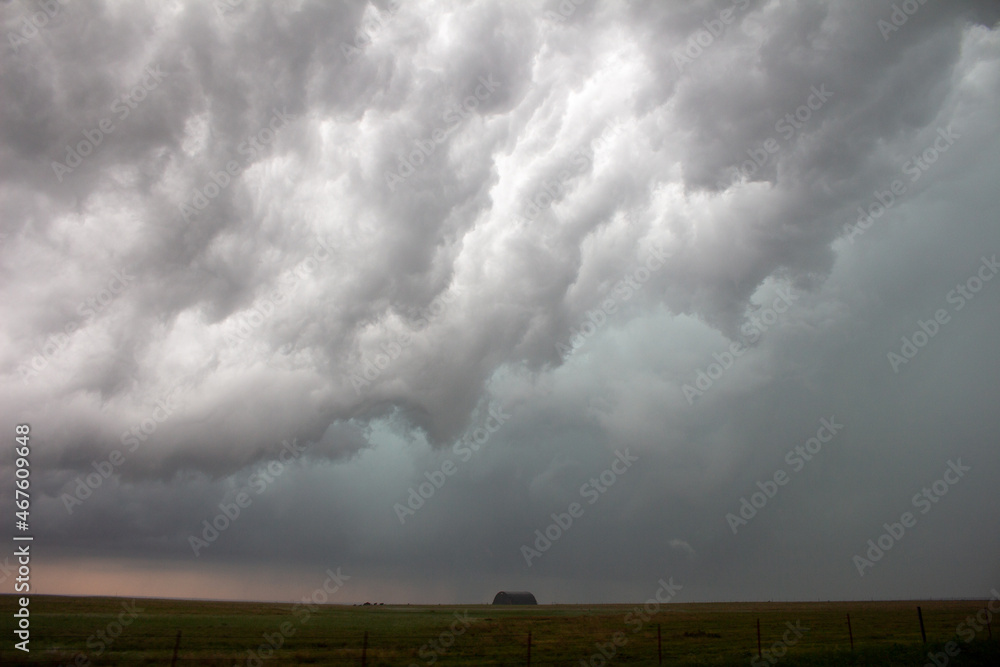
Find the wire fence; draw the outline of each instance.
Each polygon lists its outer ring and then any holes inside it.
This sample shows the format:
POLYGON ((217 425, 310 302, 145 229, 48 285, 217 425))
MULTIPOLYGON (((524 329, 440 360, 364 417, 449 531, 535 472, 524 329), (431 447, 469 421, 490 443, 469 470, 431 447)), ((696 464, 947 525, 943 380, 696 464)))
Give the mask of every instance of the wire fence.
POLYGON ((674 664, 697 655, 703 659, 773 665, 781 659, 793 664, 796 651, 834 651, 849 655, 856 650, 907 646, 951 656, 943 647, 953 645, 959 652, 974 639, 1000 645, 991 610, 969 602, 962 610, 928 610, 917 606, 893 610, 892 615, 863 608, 815 612, 802 605, 797 619, 793 609, 700 613, 666 610, 645 617, 633 611, 547 615, 545 606, 495 611, 479 606, 472 612, 385 607, 377 614, 323 610, 305 621, 289 615, 171 615, 150 611, 136 617, 134 627, 119 627, 108 612, 74 616, 75 628, 38 627, 33 633, 31 654, 0 646, 0 664, 87 667, 101 665, 214 665, 257 667, 284 665, 419 665, 475 664, 480 665, 549 665, 674 664), (416 630, 406 614, 420 619, 416 630))

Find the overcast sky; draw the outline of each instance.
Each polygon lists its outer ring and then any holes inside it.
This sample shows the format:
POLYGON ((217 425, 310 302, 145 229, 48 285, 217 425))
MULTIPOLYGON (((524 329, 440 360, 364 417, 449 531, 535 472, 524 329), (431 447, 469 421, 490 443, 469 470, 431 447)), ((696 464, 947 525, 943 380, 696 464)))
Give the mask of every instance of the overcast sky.
MULTIPOLYGON (((350 577, 333 602, 487 603, 498 590, 532 590, 542 603, 642 601, 672 577, 679 601, 984 597, 1000 583, 998 486, 1000 272, 1000 6, 991 1, 786 0, 176 1, 51 3, 6 0, 0 75, 1 406, 8 444, 18 423, 31 426, 33 592, 291 600, 323 585, 328 568, 350 577)), ((0 501, 14 505, 13 455, 3 456, 0 501)))

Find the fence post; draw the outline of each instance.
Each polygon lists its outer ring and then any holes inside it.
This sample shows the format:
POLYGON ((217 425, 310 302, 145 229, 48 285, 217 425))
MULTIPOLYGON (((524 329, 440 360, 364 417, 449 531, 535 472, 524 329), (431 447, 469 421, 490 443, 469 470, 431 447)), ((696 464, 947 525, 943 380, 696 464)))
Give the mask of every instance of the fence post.
POLYGON ((987 620, 988 638, 992 641, 992 632, 991 628, 992 622, 992 615, 987 606, 985 609, 987 613, 987 620))
POLYGON ((657 634, 658 656, 658 665, 662 665, 662 647, 661 630, 661 626, 659 623, 657 626, 657 634))
POLYGON ((757 635, 758 651, 758 658, 762 658, 761 636, 760 631, 760 619, 758 618, 756 622, 757 635))
POLYGON ((925 630, 922 615, 922 611, 919 605, 917 608, 918 613, 918 617, 920 625, 921 634, 924 645, 927 643, 925 630))
POLYGON ((532 634, 530 629, 528 634, 527 649, 527 665, 530 667, 531 663, 531 650, 532 634))
POLYGON ((849 633, 851 651, 853 652, 854 648, 853 639, 853 634, 851 624, 850 615, 851 614, 847 613, 847 622, 849 633))
POLYGON ((366 667, 367 663, 367 659, 366 655, 368 642, 368 632, 366 631, 364 632, 361 662, 362 667, 366 667))
POLYGON ((178 655, 179 646, 181 638, 181 631, 179 630, 176 637, 171 664, 171 667, 175 666, 177 661, 178 655))

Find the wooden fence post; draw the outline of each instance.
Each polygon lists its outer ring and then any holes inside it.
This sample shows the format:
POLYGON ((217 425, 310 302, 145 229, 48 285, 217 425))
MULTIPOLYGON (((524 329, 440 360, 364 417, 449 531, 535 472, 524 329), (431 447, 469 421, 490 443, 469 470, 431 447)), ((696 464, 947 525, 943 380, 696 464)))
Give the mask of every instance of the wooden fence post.
POLYGON ((762 658, 761 638, 760 629, 760 619, 758 618, 756 622, 757 635, 758 651, 758 658, 762 658))
POLYGON ((853 637, 851 622, 849 613, 847 613, 847 622, 849 633, 851 651, 853 652, 854 648, 853 637))
POLYGON ((658 655, 658 664, 662 666, 662 645, 661 630, 661 626, 659 623, 657 626, 657 633, 658 655))
POLYGON ((361 662, 362 667, 366 667, 367 663, 367 657, 366 655, 367 651, 368 639, 368 632, 366 631, 364 632, 361 662))
POLYGON ((927 642, 921 608, 918 605, 917 609, 922 639, 924 644, 928 643, 927 642))
POLYGON ((181 631, 179 630, 176 637, 171 664, 171 667, 174 667, 176 664, 178 656, 178 652, 181 638, 181 631))
POLYGON ((531 661, 531 650, 532 634, 530 629, 528 634, 527 649, 527 665, 530 667, 531 661))

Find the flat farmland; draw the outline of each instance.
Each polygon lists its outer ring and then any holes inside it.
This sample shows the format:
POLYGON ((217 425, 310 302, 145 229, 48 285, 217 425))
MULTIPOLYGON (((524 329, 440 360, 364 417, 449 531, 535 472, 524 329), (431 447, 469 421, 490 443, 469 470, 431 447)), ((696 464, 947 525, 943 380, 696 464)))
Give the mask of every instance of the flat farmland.
POLYGON ((984 609, 985 601, 947 601, 667 604, 648 616, 640 605, 541 605, 534 607, 466 606, 296 606, 289 604, 145 599, 32 596, 30 606, 30 654, 14 649, 12 614, 16 609, 14 596, 3 595, 0 600, 5 629, 0 665, 171 665, 176 647, 176 665, 232 666, 325 665, 385 665, 528 665, 529 637, 531 665, 658 665, 661 651, 663 665, 930 665, 929 651, 941 665, 1000 665, 1000 622, 988 628, 968 619, 984 609), (928 642, 923 645, 916 607, 921 606, 928 642), (850 614, 854 645, 851 652, 846 615, 850 614), (759 619, 763 659, 758 658, 757 634, 759 619))

